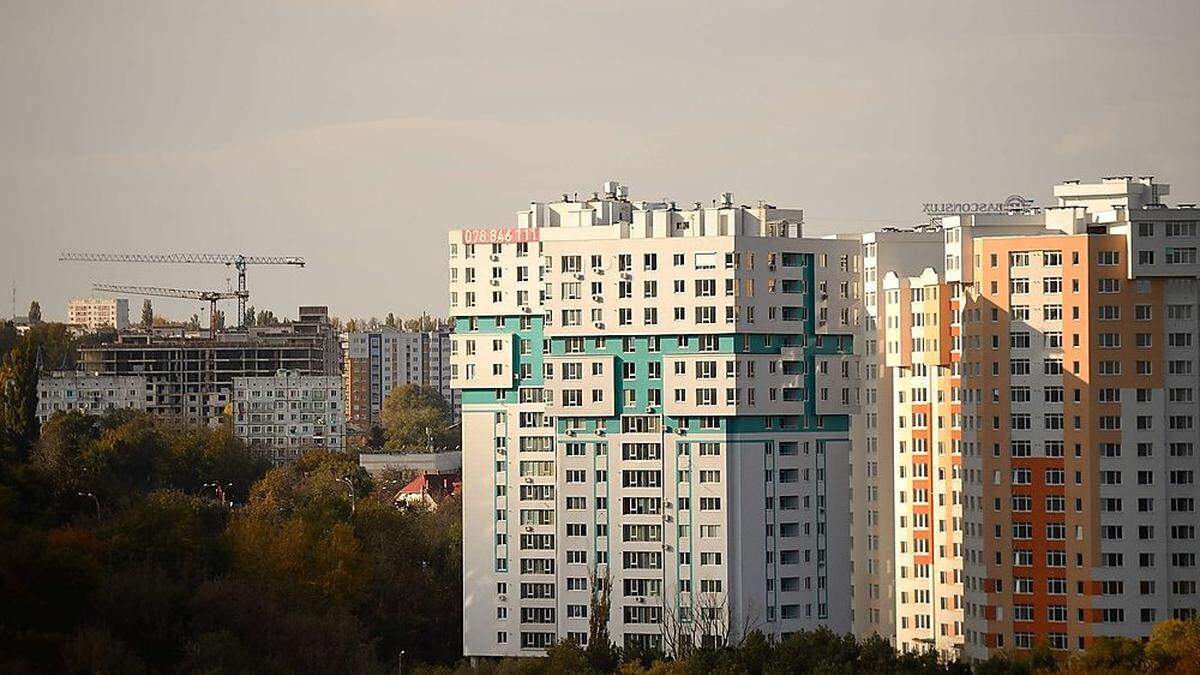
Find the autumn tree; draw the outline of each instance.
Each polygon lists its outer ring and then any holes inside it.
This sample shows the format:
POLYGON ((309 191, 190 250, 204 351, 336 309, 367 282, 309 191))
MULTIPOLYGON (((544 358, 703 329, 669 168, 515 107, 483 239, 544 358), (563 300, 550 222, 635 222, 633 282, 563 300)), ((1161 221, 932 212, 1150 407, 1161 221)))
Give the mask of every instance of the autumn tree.
POLYGON ((426 385, 408 384, 393 389, 384 402, 382 414, 385 429, 388 436, 386 448, 418 453, 429 448, 454 448, 460 445, 456 425, 452 425, 450 409, 437 390, 426 385))
POLYGON ((152 302, 150 299, 144 299, 141 314, 141 324, 144 329, 148 330, 152 328, 154 324, 154 312, 152 302))
POLYGON ((31 303, 29 308, 27 317, 30 325, 42 322, 42 313, 39 301, 33 300, 31 303))

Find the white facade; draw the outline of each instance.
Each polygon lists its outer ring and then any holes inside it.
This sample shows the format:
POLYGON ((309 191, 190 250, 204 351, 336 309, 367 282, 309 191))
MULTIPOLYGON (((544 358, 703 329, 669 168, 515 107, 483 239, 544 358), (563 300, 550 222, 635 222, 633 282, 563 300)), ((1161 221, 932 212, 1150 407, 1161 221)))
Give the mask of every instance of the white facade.
POLYGON ((558 639, 586 640, 590 576, 608 576, 613 584, 609 630, 617 643, 639 643, 673 652, 685 639, 722 641, 752 629, 776 636, 824 625, 842 633, 850 630, 850 414, 858 412, 858 363, 852 339, 859 326, 859 242, 802 238, 802 211, 733 205, 729 194, 692 209, 628 200, 623 186, 611 183, 591 200, 536 204, 518 214, 517 227, 450 233, 451 313, 456 321, 451 360, 452 385, 463 390, 464 514, 464 653, 469 656, 532 655, 558 639))
POLYGON ((89 298, 74 298, 68 302, 68 324, 83 327, 91 333, 106 327, 111 329, 124 330, 129 327, 129 307, 127 299, 89 298))
POLYGON ((266 453, 274 463, 292 461, 308 448, 344 449, 345 428, 344 421, 344 407, 341 377, 334 375, 303 375, 293 371, 280 371, 273 377, 234 377, 232 411, 235 435, 266 453))
POLYGON ((146 380, 143 376, 123 375, 102 375, 72 372, 52 372, 42 374, 38 382, 38 397, 37 416, 40 423, 45 423, 54 413, 75 411, 92 415, 100 415, 114 409, 129 409, 146 410, 147 401, 153 398, 153 392, 148 389, 146 380))

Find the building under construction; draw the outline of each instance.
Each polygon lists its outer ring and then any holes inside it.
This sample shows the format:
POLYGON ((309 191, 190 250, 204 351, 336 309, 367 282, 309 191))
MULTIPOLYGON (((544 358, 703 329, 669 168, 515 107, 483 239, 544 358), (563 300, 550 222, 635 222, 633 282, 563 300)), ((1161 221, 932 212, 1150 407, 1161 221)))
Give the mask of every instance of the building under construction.
POLYGON ((329 319, 327 306, 300 307, 298 321, 276 326, 255 326, 241 332, 195 333, 183 332, 165 335, 161 332, 120 334, 116 341, 80 349, 80 369, 92 373, 115 375, 143 375, 147 383, 146 411, 192 423, 208 423, 223 414, 230 401, 234 377, 275 376, 279 370, 295 371, 304 375, 341 375, 340 343, 329 319))

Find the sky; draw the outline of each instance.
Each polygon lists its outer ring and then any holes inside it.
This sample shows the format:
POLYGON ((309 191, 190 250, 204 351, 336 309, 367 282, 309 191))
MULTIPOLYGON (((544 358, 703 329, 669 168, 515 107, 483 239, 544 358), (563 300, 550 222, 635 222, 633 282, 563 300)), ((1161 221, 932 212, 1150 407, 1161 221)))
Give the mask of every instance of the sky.
MULTIPOLYGON (((14 285, 19 316, 37 299, 47 320, 65 319, 67 298, 89 294, 93 281, 223 290, 231 280, 226 267, 58 263, 60 250, 115 252, 213 252, 305 256, 307 268, 252 267, 247 275, 252 305, 293 317, 299 304, 325 304, 344 318, 447 313, 447 230, 508 225, 530 201, 551 201, 564 192, 590 193, 612 178, 630 186, 632 199, 703 201, 730 190, 738 202, 805 208, 807 233, 855 232, 920 222, 922 203, 938 201, 996 201, 1017 193, 1048 204, 1053 183, 1066 179, 1150 174, 1172 185, 1171 203, 1200 201, 1200 4, 1192 0, 1134 3, 1102 0, 973 2, 404 2, 384 0, 2 0, 0 12, 0 316, 9 316, 14 285)), ((198 303, 156 299, 157 312, 183 318, 199 310, 198 303)))

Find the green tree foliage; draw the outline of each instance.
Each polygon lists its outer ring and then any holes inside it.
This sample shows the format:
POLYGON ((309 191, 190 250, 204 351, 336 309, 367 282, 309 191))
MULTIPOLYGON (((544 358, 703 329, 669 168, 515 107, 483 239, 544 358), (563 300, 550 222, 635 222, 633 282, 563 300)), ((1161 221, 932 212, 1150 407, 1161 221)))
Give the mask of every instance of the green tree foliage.
POLYGON ((150 299, 144 299, 141 314, 141 325, 143 328, 148 330, 154 326, 154 312, 152 302, 150 299))
POLYGON ((398 510, 370 496, 373 482, 352 456, 314 451, 290 466, 270 469, 225 429, 176 426, 135 411, 118 411, 99 417, 61 413, 49 421, 29 460, 4 466, 0 476, 0 672, 161 672, 380 673, 392 671, 401 649, 415 662, 454 663, 461 651, 457 639, 433 639, 429 636, 457 636, 461 628, 461 509, 452 497, 438 511, 398 510), (231 482, 234 508, 217 501, 204 483, 231 482), (100 513, 81 493, 95 494, 102 507, 100 513))
POLYGON ((5 320, 0 320, 0 362, 4 358, 11 349, 16 346, 20 339, 19 335, 13 322, 5 320))
POLYGON ((42 320, 42 313, 39 301, 35 300, 31 302, 28 312, 28 320, 30 324, 40 323, 42 320))
POLYGON ((0 366, 0 433, 4 442, 16 451, 18 457, 26 457, 38 433, 37 408, 37 386, 39 375, 39 363, 38 346, 29 340, 24 340, 7 354, 0 366))
POLYGON ((281 322, 276 317, 271 310, 260 310, 257 315, 254 322, 254 325, 261 326, 275 326, 280 325, 281 322))
POLYGON ((413 384, 409 384, 393 389, 384 401, 382 415, 387 437, 386 447, 405 452, 426 452, 431 445, 435 448, 456 448, 461 444, 457 427, 451 427, 451 411, 438 391, 431 387, 413 384))
POLYGON ((245 311, 244 319, 243 320, 246 327, 254 326, 256 322, 255 306, 249 305, 245 311))

